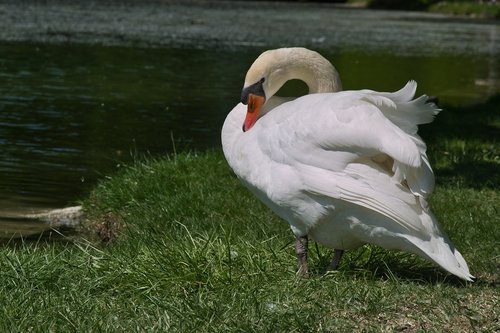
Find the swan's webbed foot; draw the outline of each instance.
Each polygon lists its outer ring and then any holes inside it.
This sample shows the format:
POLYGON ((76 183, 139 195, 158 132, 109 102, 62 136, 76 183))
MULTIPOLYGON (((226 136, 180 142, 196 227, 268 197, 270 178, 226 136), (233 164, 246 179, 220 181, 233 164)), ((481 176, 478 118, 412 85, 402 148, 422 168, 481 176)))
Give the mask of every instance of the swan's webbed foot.
POLYGON ((345 250, 335 249, 333 258, 330 264, 329 270, 336 270, 338 267, 340 263, 340 261, 345 250))
POLYGON ((308 266, 307 262, 308 252, 308 236, 307 235, 303 236, 296 237, 295 244, 295 248, 298 264, 298 269, 297 274, 302 277, 304 278, 308 278, 308 266))

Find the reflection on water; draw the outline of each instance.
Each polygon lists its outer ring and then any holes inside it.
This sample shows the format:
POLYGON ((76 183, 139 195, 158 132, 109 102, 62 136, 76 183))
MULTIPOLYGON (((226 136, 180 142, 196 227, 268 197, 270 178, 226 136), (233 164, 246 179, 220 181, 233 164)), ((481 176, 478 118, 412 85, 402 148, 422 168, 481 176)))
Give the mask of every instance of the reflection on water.
MULTIPOLYGON (((277 45, 264 46, 196 49, 192 48, 148 48, 109 46, 91 46, 83 44, 47 44, 20 42, 0 43, 0 216, 7 211, 28 211, 32 209, 65 206, 82 197, 95 181, 113 173, 121 163, 129 161, 137 154, 157 155, 188 149, 200 150, 220 146, 219 132, 226 114, 238 101, 245 72, 260 51, 277 45)), ((445 52, 415 55, 393 53, 390 45, 399 43, 386 36, 383 49, 366 52, 358 47, 323 46, 315 48, 332 61, 340 72, 345 89, 367 88, 387 91, 399 89, 410 79, 415 79, 419 84, 418 92, 438 96, 441 103, 460 105, 482 101, 499 90, 500 58, 486 51, 454 54, 445 52)), ((497 49, 496 35, 485 39, 493 50, 497 49)), ((361 42, 365 37, 357 34, 353 29, 350 36, 361 42)), ((481 33, 488 32, 495 34, 498 28, 494 26, 489 31, 487 26, 481 33)), ((296 89, 292 86, 285 93, 294 94, 296 89)), ((479 33, 475 25, 470 34, 479 33)), ((424 22, 420 20, 419 27, 424 27, 424 22)))
POLYGON ((172 150, 174 144, 178 150, 185 148, 203 149, 216 146, 219 140, 219 130, 224 114, 235 100, 231 95, 238 96, 241 77, 226 77, 220 74, 224 69, 239 73, 212 52, 75 46, 56 46, 21 44, 0 45, 1 65, 0 92, 0 142, 2 146, 2 157, 0 161, 0 208, 7 209, 19 206, 62 206, 78 197, 86 185, 111 172, 120 161, 129 160, 134 153, 164 153, 172 150), (234 91, 225 91, 233 85, 234 91))

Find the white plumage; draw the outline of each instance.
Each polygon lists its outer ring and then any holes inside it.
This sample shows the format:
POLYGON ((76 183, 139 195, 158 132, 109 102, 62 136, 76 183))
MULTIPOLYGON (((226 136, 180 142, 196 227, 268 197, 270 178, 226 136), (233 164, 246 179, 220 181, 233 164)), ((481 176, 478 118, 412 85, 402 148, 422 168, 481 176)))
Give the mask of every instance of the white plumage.
POLYGON ((417 134, 417 125, 431 122, 439 111, 433 103, 427 103, 427 95, 413 100, 417 82, 411 81, 396 93, 382 93, 368 90, 342 91, 337 73, 331 64, 317 53, 303 48, 286 48, 264 52, 254 63, 247 74, 241 100, 249 105, 238 104, 227 117, 222 130, 223 151, 229 164, 239 178, 254 194, 277 214, 288 222, 297 239, 308 236, 321 244, 339 250, 354 249, 366 243, 373 243, 388 249, 398 249, 413 252, 436 263, 452 274, 469 281, 473 278, 464 259, 439 226, 426 201, 434 186, 434 176, 426 155, 426 145, 417 134), (289 79, 303 79, 309 87, 310 94, 294 99, 275 97, 274 93, 289 79))

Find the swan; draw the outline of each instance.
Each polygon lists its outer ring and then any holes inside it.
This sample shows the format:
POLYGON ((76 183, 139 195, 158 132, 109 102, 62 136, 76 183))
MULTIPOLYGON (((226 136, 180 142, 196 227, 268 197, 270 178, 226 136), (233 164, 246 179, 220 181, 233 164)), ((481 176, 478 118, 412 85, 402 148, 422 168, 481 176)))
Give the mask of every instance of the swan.
POLYGON ((434 175, 426 155, 426 146, 417 133, 418 125, 432 122, 439 109, 424 96, 414 99, 417 83, 410 80, 401 90, 391 93, 368 90, 342 91, 339 75, 331 63, 315 51, 297 47, 271 50, 262 53, 251 66, 246 75, 240 103, 233 108, 224 121, 221 133, 223 152, 230 167, 245 186, 275 213, 288 222, 294 235, 299 275, 308 276, 307 256, 308 240, 311 239, 335 250, 330 268, 337 268, 344 250, 355 249, 367 243, 375 244, 387 249, 397 249, 414 253, 435 263, 450 273, 468 281, 473 279, 466 262, 439 225, 426 200, 434 189, 434 175), (304 80, 309 89, 309 94, 295 99, 273 96, 290 79, 304 80))

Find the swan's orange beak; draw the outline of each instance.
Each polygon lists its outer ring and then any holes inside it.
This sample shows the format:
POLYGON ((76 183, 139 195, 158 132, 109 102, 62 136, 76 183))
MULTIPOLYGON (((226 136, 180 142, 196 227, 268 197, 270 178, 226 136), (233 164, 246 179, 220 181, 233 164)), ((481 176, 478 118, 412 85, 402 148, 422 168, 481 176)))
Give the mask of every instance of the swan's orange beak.
POLYGON ((243 131, 245 132, 249 130, 256 122, 259 116, 262 106, 265 102, 265 98, 262 96, 257 95, 253 94, 249 94, 248 97, 248 101, 247 112, 243 127, 243 131))

